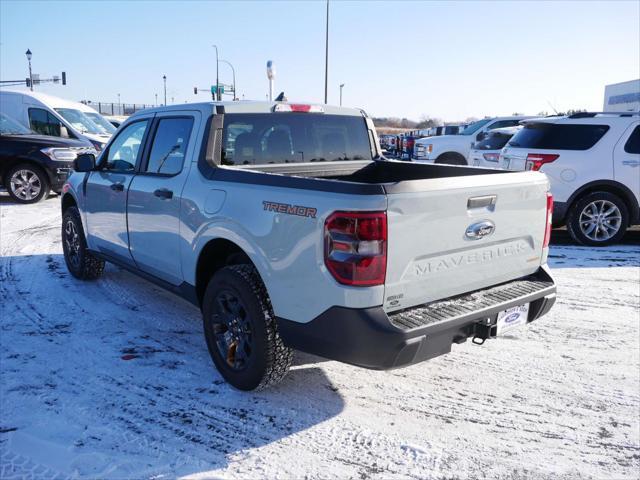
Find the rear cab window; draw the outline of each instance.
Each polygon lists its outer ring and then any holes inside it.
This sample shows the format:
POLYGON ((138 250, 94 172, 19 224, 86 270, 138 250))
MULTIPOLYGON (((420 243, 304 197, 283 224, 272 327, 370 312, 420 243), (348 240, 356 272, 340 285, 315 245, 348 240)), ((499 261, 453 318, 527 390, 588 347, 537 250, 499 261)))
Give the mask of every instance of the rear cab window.
POLYGON ((538 123, 527 123, 522 130, 515 135, 509 143, 509 146, 520 148, 545 149, 570 150, 587 150, 593 147, 605 134, 609 129, 609 125, 571 124, 557 124, 542 122, 538 123))
POLYGON ((284 113, 225 114, 224 121, 222 147, 222 165, 253 165, 361 160, 372 160, 375 153, 371 147, 371 141, 365 119, 358 116, 333 115, 309 113, 288 112, 284 113))

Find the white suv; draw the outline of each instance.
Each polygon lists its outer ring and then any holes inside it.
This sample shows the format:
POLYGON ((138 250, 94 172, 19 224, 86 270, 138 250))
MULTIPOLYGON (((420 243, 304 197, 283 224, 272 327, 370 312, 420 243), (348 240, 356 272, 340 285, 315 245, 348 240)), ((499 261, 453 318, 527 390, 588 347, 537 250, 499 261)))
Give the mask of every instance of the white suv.
POLYGON ((587 245, 606 245, 620 240, 629 226, 640 222, 640 112, 610 113, 590 113, 584 112, 569 116, 532 119, 524 122, 524 128, 513 137, 500 153, 499 166, 511 170, 539 170, 548 175, 554 200, 553 226, 566 225, 570 234, 575 241, 587 245))

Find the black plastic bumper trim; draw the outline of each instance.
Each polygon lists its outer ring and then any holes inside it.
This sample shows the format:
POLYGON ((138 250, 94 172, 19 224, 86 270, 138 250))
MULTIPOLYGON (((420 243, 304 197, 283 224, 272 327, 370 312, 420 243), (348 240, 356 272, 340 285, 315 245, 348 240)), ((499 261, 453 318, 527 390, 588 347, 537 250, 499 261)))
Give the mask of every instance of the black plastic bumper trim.
POLYGON ((529 322, 533 321, 547 313, 555 302, 556 287, 547 270, 542 268, 534 275, 552 284, 536 292, 510 299, 483 309, 417 328, 405 330, 393 325, 381 306, 361 309, 333 306, 308 323, 301 323, 277 317, 279 332, 285 344, 298 350, 369 369, 385 370, 411 365, 450 352, 452 343, 459 343, 474 335, 479 322, 495 324, 498 313, 513 306, 530 303, 529 322))

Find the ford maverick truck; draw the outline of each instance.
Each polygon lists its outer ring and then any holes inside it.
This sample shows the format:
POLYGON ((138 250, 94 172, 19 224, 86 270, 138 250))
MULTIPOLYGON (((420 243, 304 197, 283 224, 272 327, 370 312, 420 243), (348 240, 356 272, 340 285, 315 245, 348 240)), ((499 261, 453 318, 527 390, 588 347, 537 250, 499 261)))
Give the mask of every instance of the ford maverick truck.
POLYGON ((555 286, 546 265, 551 224, 552 201, 546 176, 538 172, 513 172, 458 166, 417 164, 382 158, 373 122, 362 110, 282 102, 212 102, 142 110, 123 123, 98 158, 84 153, 75 160, 75 172, 62 189, 62 244, 68 270, 78 279, 97 279, 108 262, 127 269, 179 295, 201 308, 206 342, 213 361, 222 376, 237 389, 250 390, 275 384, 287 373, 295 349, 369 369, 391 369, 413 364, 450 352, 453 343, 480 343, 535 320, 548 312, 555 300, 555 286))

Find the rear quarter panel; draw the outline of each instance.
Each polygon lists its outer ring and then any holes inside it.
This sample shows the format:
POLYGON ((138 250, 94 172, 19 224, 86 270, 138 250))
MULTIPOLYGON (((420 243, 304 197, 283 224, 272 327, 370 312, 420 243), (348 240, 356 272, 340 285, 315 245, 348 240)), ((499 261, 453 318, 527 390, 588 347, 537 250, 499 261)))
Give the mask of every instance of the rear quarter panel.
POLYGON ((358 211, 378 211, 386 209, 386 197, 382 195, 353 195, 242 183, 213 181, 204 179, 197 168, 192 168, 188 186, 183 193, 181 233, 184 242, 183 257, 183 271, 187 282, 195 285, 198 255, 206 244, 213 239, 222 238, 233 242, 243 249, 253 262, 265 283, 276 316, 299 322, 308 322, 332 306, 345 306, 353 308, 363 308, 382 305, 384 286, 370 287, 347 287, 336 282, 324 266, 324 221, 332 212, 341 210, 358 211), (266 209, 263 202, 272 202, 316 209, 315 217, 273 212, 266 209))

